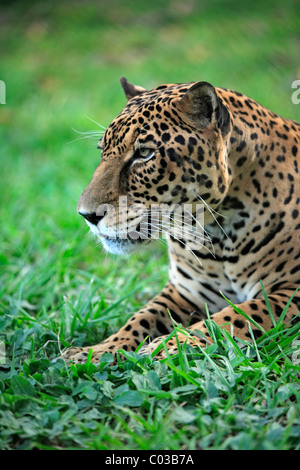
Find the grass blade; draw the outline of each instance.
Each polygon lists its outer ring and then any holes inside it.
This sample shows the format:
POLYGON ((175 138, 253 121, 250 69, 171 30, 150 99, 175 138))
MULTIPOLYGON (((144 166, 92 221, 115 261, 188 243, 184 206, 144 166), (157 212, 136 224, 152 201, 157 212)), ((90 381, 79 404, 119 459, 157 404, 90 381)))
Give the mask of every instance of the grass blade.
POLYGON ((234 304, 220 291, 220 292, 222 296, 231 306, 234 310, 245 318, 258 329, 262 331, 264 334, 268 334, 267 333, 263 327, 254 320, 247 314, 244 311, 234 304))
POLYGON ((275 327, 277 323, 276 322, 272 309, 271 305, 264 287, 262 281, 263 280, 260 280, 261 288, 262 288, 263 294, 267 308, 269 314, 272 321, 274 327, 275 327))

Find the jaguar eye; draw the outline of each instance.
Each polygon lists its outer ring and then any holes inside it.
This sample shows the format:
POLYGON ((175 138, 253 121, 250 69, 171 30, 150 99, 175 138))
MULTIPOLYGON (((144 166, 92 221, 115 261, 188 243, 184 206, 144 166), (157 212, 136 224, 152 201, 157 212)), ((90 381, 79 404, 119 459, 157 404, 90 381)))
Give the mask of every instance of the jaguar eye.
POLYGON ((155 154, 154 150, 149 148, 143 147, 139 147, 135 152, 132 159, 132 165, 136 163, 144 163, 151 159, 155 154))
POLYGON ((137 157, 141 157, 146 160, 150 159, 154 154, 154 151, 152 149, 146 148, 140 148, 137 153, 137 157))
POLYGON ((142 146, 137 148, 136 149, 130 160, 131 166, 135 165, 137 163, 143 164, 155 156, 155 150, 148 147, 142 147, 142 146))

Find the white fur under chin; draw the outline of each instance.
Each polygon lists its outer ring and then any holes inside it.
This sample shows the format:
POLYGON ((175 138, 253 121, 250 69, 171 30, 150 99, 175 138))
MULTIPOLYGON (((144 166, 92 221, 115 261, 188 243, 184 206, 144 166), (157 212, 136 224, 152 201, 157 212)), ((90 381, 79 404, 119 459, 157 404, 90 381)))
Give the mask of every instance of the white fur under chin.
POLYGON ((137 248, 136 244, 130 242, 125 240, 112 239, 102 238, 100 235, 99 238, 101 242, 104 249, 109 252, 113 254, 119 254, 119 255, 131 253, 131 252, 136 251, 137 248))
POLYGON ((119 255, 131 253, 135 251, 139 248, 140 244, 130 240, 126 238, 125 239, 115 238, 109 238, 106 236, 102 236, 100 231, 97 226, 93 224, 86 220, 86 222, 90 229, 93 234, 100 240, 102 245, 104 249, 110 253, 119 255))

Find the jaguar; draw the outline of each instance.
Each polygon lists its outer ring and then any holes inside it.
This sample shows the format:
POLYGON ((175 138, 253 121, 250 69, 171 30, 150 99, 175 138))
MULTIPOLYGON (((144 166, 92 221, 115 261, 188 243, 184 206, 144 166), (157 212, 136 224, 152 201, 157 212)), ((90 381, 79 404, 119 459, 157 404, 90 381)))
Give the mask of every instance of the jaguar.
POLYGON ((155 352, 158 359, 178 354, 178 349, 187 344, 194 348, 205 348, 215 340, 206 320, 209 313, 212 320, 234 338, 251 342, 270 330, 279 319, 287 326, 297 322, 300 308, 300 216, 300 125, 295 121, 281 117, 240 92, 214 86, 206 81, 163 85, 150 90, 131 84, 122 76, 121 83, 127 99, 125 107, 106 129, 99 143, 102 154, 100 163, 79 200, 77 210, 108 252, 121 254, 130 252, 151 241, 150 228, 160 228, 167 240, 169 260, 169 279, 162 291, 132 316, 120 330, 96 346, 67 349, 64 354, 65 359, 79 363, 85 362, 92 348, 92 362, 97 363, 104 352, 111 352, 115 357, 118 350, 133 351, 143 343, 139 352, 146 355, 155 352), (179 225, 178 208, 189 207, 190 223, 179 225), (174 325, 180 323, 181 327, 173 337, 174 325), (120 211, 120 201, 126 199, 126 204, 120 211), (169 224, 165 221, 168 208, 169 224))

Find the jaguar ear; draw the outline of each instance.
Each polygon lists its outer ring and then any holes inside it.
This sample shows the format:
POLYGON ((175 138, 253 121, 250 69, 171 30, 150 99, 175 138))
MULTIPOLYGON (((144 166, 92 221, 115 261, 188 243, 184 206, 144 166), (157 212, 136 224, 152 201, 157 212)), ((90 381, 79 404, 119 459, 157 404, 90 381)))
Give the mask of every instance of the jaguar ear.
POLYGON ((128 82, 126 78, 125 77, 121 77, 120 81, 126 97, 127 99, 128 100, 143 93, 147 91, 147 90, 139 86, 136 86, 128 82))
POLYGON ((226 107, 218 97, 214 87, 209 82, 198 82, 189 89, 182 98, 177 101, 176 105, 189 122, 197 128, 204 129, 210 127, 215 128, 219 128, 224 135, 229 131, 230 123, 230 116, 226 107))

